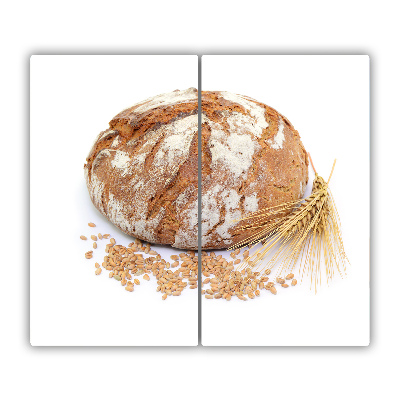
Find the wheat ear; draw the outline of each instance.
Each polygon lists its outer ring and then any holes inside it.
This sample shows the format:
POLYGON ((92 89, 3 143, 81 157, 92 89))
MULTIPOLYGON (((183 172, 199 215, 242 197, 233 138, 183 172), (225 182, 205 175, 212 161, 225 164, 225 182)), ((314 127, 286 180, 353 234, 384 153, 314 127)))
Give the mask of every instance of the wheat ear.
POLYGON ((322 262, 324 260, 327 283, 332 279, 336 271, 343 277, 346 272, 346 264, 348 260, 344 250, 341 232, 340 220, 332 194, 329 188, 329 184, 336 163, 336 159, 327 182, 317 174, 309 154, 310 161, 315 173, 311 196, 296 202, 289 202, 253 213, 243 219, 250 222, 239 229, 249 230, 249 236, 231 248, 263 242, 263 245, 239 265, 238 270, 250 267, 254 270, 263 271, 268 274, 278 264, 276 275, 284 274, 294 271, 298 262, 300 263, 300 275, 302 280, 305 275, 310 276, 311 282, 316 290, 322 279, 322 262), (292 212, 286 216, 282 212, 294 207, 296 206, 292 212), (268 261, 263 262, 267 257, 271 257, 268 261))

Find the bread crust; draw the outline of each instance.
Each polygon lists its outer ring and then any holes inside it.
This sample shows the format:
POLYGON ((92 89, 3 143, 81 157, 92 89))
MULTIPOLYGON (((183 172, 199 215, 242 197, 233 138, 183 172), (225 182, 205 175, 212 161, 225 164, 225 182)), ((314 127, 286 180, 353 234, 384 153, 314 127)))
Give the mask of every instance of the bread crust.
POLYGON ((112 119, 107 130, 100 133, 89 154, 84 167, 87 185, 92 202, 100 212, 125 233, 152 243, 169 244, 177 248, 197 249, 197 210, 198 164, 197 160, 198 144, 198 95, 196 89, 191 88, 184 91, 176 91, 150 98, 123 111, 112 119), (196 214, 190 213, 195 208, 196 214))
MULTIPOLYGON (((165 244, 184 249, 198 249, 198 94, 196 89, 191 88, 152 97, 121 112, 110 121, 109 128, 99 134, 86 160, 84 167, 86 183, 92 202, 101 213, 125 233, 149 242, 165 244)), ((243 237, 235 232, 239 224, 232 221, 252 211, 302 197, 308 180, 308 163, 306 154, 298 133, 286 118, 270 107, 247 97, 224 92, 202 92, 202 245, 204 249, 225 248, 235 243, 243 237)))
POLYGON ((296 200, 303 196, 308 180, 308 157, 298 133, 288 119, 272 108, 249 97, 225 92, 202 92, 202 249, 216 249, 229 247, 244 239, 249 232, 239 229, 245 222, 236 222, 241 218, 263 208, 271 207, 287 201, 296 200))

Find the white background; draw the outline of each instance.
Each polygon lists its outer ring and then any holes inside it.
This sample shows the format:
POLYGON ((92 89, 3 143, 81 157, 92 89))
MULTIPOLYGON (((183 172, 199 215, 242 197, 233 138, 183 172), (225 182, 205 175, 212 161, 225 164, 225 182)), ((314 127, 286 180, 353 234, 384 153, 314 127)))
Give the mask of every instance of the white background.
MULTIPOLYGON (((260 56, 202 56, 202 90, 224 90, 249 96, 272 107, 289 119, 299 133, 306 150, 310 153, 318 173, 327 181, 335 158, 337 162, 329 185, 339 212, 345 249, 351 265, 347 267, 347 277, 342 280, 338 272, 328 288, 324 277, 317 293, 310 289, 310 280, 305 277, 302 283, 293 288, 278 288, 278 294, 274 296, 265 291, 261 291, 261 297, 245 303, 234 296, 231 302, 202 300, 202 345, 248 346, 273 345, 300 346, 352 346, 356 345, 365 346, 369 343, 369 56, 260 56), (232 330, 232 321, 248 321, 237 325, 232 330)), ((310 193, 314 174, 310 164, 308 191, 306 195, 310 193)), ((217 252, 229 260, 230 251, 217 252)), ((293 272, 299 278, 297 269, 293 272)))
POLYGON ((400 196, 397 180, 399 137, 396 130, 400 85, 400 54, 396 51, 399 32, 397 7, 394 1, 381 1, 378 6, 372 1, 338 1, 333 4, 317 1, 261 3, 249 0, 243 8, 233 7, 231 2, 203 1, 195 11, 184 1, 163 3, 158 6, 120 2, 107 3, 74 1, 63 3, 38 0, 34 2, 8 2, 3 6, 4 19, 0 27, 3 39, 1 73, 2 156, 0 160, 2 175, 0 206, 3 211, 0 238, 2 245, 2 278, 0 282, 1 317, 0 344, 1 398, 14 399, 39 397, 43 399, 105 399, 130 396, 142 397, 161 396, 165 399, 202 398, 205 394, 240 399, 249 395, 249 390, 279 399, 304 398, 311 399, 392 398, 398 391, 398 370, 396 362, 400 355, 400 327, 397 309, 400 293, 397 289, 398 263, 398 231, 400 216, 390 200, 400 196), (371 210, 371 344, 367 347, 347 348, 268 347, 224 348, 204 347, 174 348, 46 348, 30 347, 29 339, 29 56, 34 53, 158 53, 166 51, 192 53, 322 53, 370 54, 371 58, 371 210), (179 383, 179 390, 171 385, 173 378, 179 383), (126 377, 126 381, 119 380, 115 371, 126 377))
MULTIPOLYGON (((140 277, 141 285, 135 285, 134 292, 127 292, 120 282, 110 279, 106 270, 96 277, 94 264, 104 262, 106 240, 98 240, 98 249, 93 250, 91 234, 108 233, 120 244, 127 246, 134 239, 123 233, 98 212, 90 200, 83 172, 83 165, 97 135, 108 127, 108 122, 120 111, 151 96, 174 90, 197 86, 197 56, 32 56, 31 61, 31 166, 30 170, 31 196, 30 308, 31 345, 127 346, 154 345, 186 346, 198 344, 198 303, 197 290, 184 290, 180 297, 170 297, 162 302, 161 293, 156 293, 157 284, 154 275, 148 283, 140 277), (86 260, 83 253, 92 249, 94 257, 86 260), (89 237, 87 241, 80 240, 80 234, 89 237), (98 225, 94 228, 88 227, 88 221, 98 225)), ((151 246, 167 261, 172 261, 169 256, 183 251, 164 246, 151 246)))

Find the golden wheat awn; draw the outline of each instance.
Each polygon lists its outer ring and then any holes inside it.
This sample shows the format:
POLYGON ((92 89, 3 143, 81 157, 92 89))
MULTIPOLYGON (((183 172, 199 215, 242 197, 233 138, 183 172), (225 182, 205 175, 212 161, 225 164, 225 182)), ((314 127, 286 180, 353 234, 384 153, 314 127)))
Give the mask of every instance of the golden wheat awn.
POLYGON ((343 277, 346 271, 347 257, 345 253, 341 233, 340 220, 332 194, 329 188, 329 183, 332 176, 336 161, 335 160, 327 182, 317 174, 309 154, 311 164, 315 173, 311 195, 304 199, 288 202, 253 213, 244 218, 248 223, 239 229, 248 231, 248 237, 230 248, 242 247, 247 245, 251 246, 261 242, 262 246, 251 255, 246 258, 238 268, 240 270, 251 266, 253 270, 266 271, 278 265, 277 276, 292 273, 299 261, 300 278, 308 275, 316 290, 322 279, 322 265, 324 261, 326 278, 328 285, 336 271, 343 277), (285 215, 289 209, 294 209, 289 215, 285 215))

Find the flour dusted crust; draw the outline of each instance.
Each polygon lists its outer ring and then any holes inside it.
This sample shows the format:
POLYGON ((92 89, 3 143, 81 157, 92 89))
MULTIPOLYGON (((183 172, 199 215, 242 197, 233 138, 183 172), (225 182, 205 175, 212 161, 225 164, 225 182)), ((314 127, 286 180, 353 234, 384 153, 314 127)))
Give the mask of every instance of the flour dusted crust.
POLYGON ((202 215, 201 220, 202 248, 207 249, 225 248, 235 244, 244 238, 246 233, 238 228, 245 223, 235 221, 252 212, 303 197, 308 180, 308 159, 298 133, 287 119, 272 108, 246 96, 233 94, 228 92, 202 92, 202 215))
POLYGON ((169 244, 175 247, 187 249, 197 249, 198 168, 198 94, 195 88, 163 94, 150 98, 123 111, 112 119, 107 130, 99 134, 87 158, 84 168, 87 185, 92 202, 100 212, 124 232, 140 239, 154 243, 169 244))
MULTIPOLYGON (((87 158, 84 168, 87 185, 92 202, 100 212, 124 232, 140 239, 154 243, 168 244, 181 249, 198 249, 198 94, 196 89, 190 88, 152 97, 123 111, 111 120, 108 129, 99 134, 87 158)), ((286 118, 273 109, 248 97, 225 92, 202 92, 202 186, 201 215, 202 245, 204 249, 225 248, 242 239, 244 235, 236 233, 241 224, 233 221, 253 211, 302 197, 308 180, 308 161, 298 133, 286 118)))

